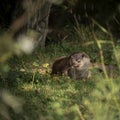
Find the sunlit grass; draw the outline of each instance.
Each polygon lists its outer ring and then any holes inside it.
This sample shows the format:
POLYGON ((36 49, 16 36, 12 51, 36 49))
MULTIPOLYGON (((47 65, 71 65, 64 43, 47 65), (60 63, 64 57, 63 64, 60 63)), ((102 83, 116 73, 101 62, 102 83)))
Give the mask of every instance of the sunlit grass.
MULTIPOLYGON (((30 55, 14 56, 9 60, 7 66, 9 66, 8 71, 9 71, 7 75, 1 77, 4 78, 5 87, 1 83, 1 88, 8 89, 13 96, 22 98, 22 113, 16 114, 12 108, 8 109, 9 106, 5 107, 5 112, 12 114, 7 118, 13 118, 11 119, 19 120, 23 119, 28 120, 61 120, 102 120, 100 119, 107 120, 109 117, 109 120, 119 120, 120 116, 119 117, 120 112, 119 91, 120 91, 119 87, 120 83, 119 81, 120 77, 119 72, 113 69, 113 72, 111 76, 105 77, 103 73, 101 73, 95 69, 91 70, 93 76, 89 79, 81 80, 78 81, 71 79, 67 76, 50 76, 51 71, 51 67, 54 61, 57 58, 61 56, 65 56, 70 54, 76 51, 85 51, 90 56, 91 60, 96 62, 101 63, 101 55, 103 60, 104 64, 116 65, 116 59, 114 55, 113 48, 111 45, 111 40, 110 42, 107 35, 107 37, 102 34, 102 32, 96 32, 94 33, 97 37, 95 42, 94 37, 90 30, 86 28, 81 28, 82 34, 80 30, 77 34, 79 34, 77 37, 73 35, 74 40, 68 40, 63 43, 54 45, 52 44, 47 46, 45 50, 41 50, 37 49, 30 55), (100 55, 100 50, 104 50, 102 52, 100 55), (82 38, 84 40, 81 42, 82 38)), ((115 46, 116 54, 119 60, 119 53, 120 45, 115 46)), ((1 120, 5 120, 4 118, 1 120)), ((1 101, 0 106, 1 108, 1 101)))

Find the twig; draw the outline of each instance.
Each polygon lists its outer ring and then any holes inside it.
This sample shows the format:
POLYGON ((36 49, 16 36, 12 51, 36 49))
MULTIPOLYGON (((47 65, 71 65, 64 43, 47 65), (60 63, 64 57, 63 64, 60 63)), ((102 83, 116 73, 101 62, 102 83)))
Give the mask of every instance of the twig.
POLYGON ((76 108, 81 120, 85 120, 85 119, 82 114, 79 107, 78 106, 77 104, 76 107, 76 108))
POLYGON ((35 73, 37 72, 33 72, 32 83, 32 87, 33 87, 35 79, 35 73))
POLYGON ((96 43, 99 49, 101 62, 102 67, 103 71, 104 74, 106 79, 108 79, 108 76, 106 68, 104 62, 104 57, 102 48, 101 43, 98 42, 100 41, 98 41, 96 36, 95 35, 93 31, 93 35, 96 43))

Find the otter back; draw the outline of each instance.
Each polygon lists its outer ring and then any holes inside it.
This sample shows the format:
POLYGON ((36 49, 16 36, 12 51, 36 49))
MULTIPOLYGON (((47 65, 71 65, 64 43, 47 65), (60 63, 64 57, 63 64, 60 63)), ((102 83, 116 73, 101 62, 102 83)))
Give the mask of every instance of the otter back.
POLYGON ((69 76, 71 78, 76 78, 74 79, 83 78, 87 78, 85 77, 89 75, 88 74, 87 70, 90 63, 90 59, 88 55, 86 53, 82 52, 76 52, 67 57, 62 57, 57 59, 53 64, 52 69, 52 73, 50 74, 56 74, 60 75, 64 74, 69 76))
POLYGON ((70 66, 69 60, 70 62, 69 57, 61 57, 57 59, 53 64, 52 69, 52 73, 50 74, 59 74, 57 75, 67 74, 67 70, 70 66))

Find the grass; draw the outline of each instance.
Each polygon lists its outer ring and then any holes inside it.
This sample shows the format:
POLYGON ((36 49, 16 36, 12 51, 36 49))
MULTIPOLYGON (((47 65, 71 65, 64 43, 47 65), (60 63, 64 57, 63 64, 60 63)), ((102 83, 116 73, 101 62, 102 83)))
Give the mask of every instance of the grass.
MULTIPOLYGON (((3 91, 4 95, 11 96, 7 98, 3 96, 0 96, 3 100, 0 100, 0 119, 3 120, 9 119, 7 120, 71 120, 108 120, 106 119, 113 120, 120 120, 120 100, 119 93, 120 89, 119 87, 120 83, 119 81, 120 77, 116 71, 118 77, 106 79, 103 75, 96 70, 92 70, 92 77, 87 80, 81 80, 77 81, 70 78, 66 76, 58 76, 52 77, 50 76, 51 68, 53 62, 57 57, 68 55, 76 51, 85 51, 90 57, 92 61, 100 62, 100 57, 99 50, 96 43, 86 47, 83 44, 87 42, 93 41, 94 37, 91 34, 89 30, 83 28, 81 32, 77 33, 71 37, 76 39, 74 40, 64 41, 64 43, 58 44, 54 44, 48 45, 44 51, 37 49, 30 55, 14 56, 8 61, 9 68, 9 72, 3 76, 0 87, 6 89, 6 92, 3 91), (76 38, 77 34, 81 34, 85 36, 80 39, 78 39, 80 35, 76 38), (11 99, 15 104, 8 104, 11 99), (88 32, 91 39, 87 41, 88 32), (80 40, 85 37, 84 43, 80 40)), ((105 44, 102 49, 104 53, 104 58, 105 58, 104 62, 108 64, 116 64, 111 45, 105 44)), ((99 31, 97 34, 103 37, 99 31)), ((120 46, 117 46, 117 49, 120 48, 120 46)))

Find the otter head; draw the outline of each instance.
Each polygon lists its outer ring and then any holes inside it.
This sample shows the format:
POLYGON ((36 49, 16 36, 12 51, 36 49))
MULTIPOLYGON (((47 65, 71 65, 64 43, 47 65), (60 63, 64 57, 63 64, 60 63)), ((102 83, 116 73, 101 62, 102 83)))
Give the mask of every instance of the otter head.
POLYGON ((86 53, 82 52, 76 52, 78 53, 73 53, 70 57, 70 64, 73 68, 74 67, 78 69, 81 69, 87 65, 90 64, 90 59, 88 55, 86 53))

